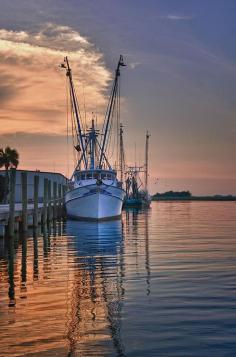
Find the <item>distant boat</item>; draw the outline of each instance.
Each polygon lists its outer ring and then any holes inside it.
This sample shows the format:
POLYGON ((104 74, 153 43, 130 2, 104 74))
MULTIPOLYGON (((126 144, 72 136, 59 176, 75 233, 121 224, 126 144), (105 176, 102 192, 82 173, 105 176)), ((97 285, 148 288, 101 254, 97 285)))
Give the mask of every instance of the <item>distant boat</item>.
POLYGON ((125 193, 122 187, 122 182, 118 180, 116 170, 114 170, 108 160, 106 152, 111 135, 113 115, 116 106, 119 102, 119 87, 120 67, 124 65, 123 58, 121 55, 116 69, 115 76, 101 134, 95 127, 94 119, 92 119, 91 127, 87 130, 82 128, 81 118, 70 66, 67 56, 64 61, 64 63, 60 66, 66 69, 66 74, 69 80, 70 94, 72 109, 74 116, 77 142, 75 148, 79 156, 77 164, 71 179, 69 191, 66 193, 65 200, 67 215, 72 218, 86 220, 93 220, 97 221, 110 219, 120 217, 125 193))
POLYGON ((126 194, 123 206, 126 207, 149 207, 151 203, 151 197, 148 192, 148 157, 149 139, 150 135, 147 131, 146 137, 145 154, 145 162, 144 166, 138 167, 135 163, 135 166, 128 166, 126 172, 126 194), (144 173, 144 185, 140 177, 140 173, 144 173))

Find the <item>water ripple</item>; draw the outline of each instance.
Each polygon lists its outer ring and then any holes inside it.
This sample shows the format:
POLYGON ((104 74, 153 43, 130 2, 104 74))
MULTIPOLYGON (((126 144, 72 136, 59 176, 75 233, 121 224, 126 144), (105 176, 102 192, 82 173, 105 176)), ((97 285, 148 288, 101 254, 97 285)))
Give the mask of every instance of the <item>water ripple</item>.
POLYGON ((236 279, 236 217, 235 202, 153 202, 151 210, 128 210, 123 212, 122 221, 95 223, 67 221, 37 232, 29 232, 28 237, 16 236, 12 239, 0 240, 0 356, 136 356, 228 356, 236 356, 236 279))

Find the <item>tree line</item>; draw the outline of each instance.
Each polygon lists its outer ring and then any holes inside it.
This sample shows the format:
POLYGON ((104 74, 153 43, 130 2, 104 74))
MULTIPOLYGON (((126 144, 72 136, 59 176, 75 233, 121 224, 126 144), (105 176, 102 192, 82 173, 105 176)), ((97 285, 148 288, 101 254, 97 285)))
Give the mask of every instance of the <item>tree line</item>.
POLYGON ((188 198, 192 197, 192 195, 190 191, 168 191, 164 193, 157 193, 153 195, 153 198, 167 198, 165 199, 172 198, 180 198, 178 199, 184 198, 188 198))

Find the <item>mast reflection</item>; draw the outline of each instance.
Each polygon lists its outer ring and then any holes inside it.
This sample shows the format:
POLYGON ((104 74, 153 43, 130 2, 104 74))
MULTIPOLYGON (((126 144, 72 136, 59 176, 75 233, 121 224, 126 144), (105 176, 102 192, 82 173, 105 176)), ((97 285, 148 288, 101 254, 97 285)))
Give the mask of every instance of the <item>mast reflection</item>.
POLYGON ((144 218, 145 236, 144 234, 145 240, 145 259, 146 277, 146 281, 147 285, 146 289, 147 295, 150 295, 151 291, 150 289, 151 283, 151 275, 150 262, 149 243, 149 226, 148 224, 149 212, 150 211, 146 210, 144 212, 144 218))
POLYGON ((138 271, 139 265, 140 267, 139 256, 144 255, 145 259, 144 265, 146 274, 146 296, 150 295, 151 291, 151 270, 150 266, 149 235, 149 221, 150 209, 134 208, 130 207, 125 209, 126 225, 126 231, 127 237, 131 236, 132 240, 133 248, 133 252, 135 256, 136 260, 136 268, 138 271))
POLYGON ((124 268, 123 251, 123 244, 122 223, 119 219, 118 221, 103 222, 99 223, 95 222, 84 222, 68 221, 66 227, 67 235, 71 235, 76 238, 68 242, 68 251, 73 250, 77 252, 76 263, 76 273, 73 278, 72 286, 68 302, 67 325, 66 337, 67 337, 69 348, 68 356, 72 356, 76 351, 80 352, 81 356, 87 356, 89 351, 96 350, 96 356, 103 356, 107 353, 107 349, 112 348, 114 356, 125 356, 124 347, 121 338, 121 319, 122 301, 125 291, 123 287, 124 268), (109 345, 111 340, 113 347, 109 345))

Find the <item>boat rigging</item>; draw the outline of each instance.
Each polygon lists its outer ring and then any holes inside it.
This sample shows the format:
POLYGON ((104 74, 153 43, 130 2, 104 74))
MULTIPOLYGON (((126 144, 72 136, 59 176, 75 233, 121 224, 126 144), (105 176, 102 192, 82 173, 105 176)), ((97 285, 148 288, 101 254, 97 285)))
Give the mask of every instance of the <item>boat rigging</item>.
MULTIPOLYGON (((122 188, 122 182, 118 181, 116 169, 115 171, 108 159, 108 144, 111 138, 112 132, 112 127, 116 109, 117 113, 116 119, 118 125, 120 106, 120 89, 119 85, 120 67, 125 66, 122 55, 121 55, 115 72, 115 76, 104 119, 102 131, 101 132, 95 127, 94 118, 92 119, 90 129, 83 129, 79 106, 73 81, 72 72, 69 62, 68 57, 65 57, 64 63, 60 66, 66 70, 66 76, 69 81, 69 89, 72 114, 72 129, 73 127, 73 116, 76 123, 75 128, 77 143, 74 147, 78 153, 79 157, 72 178, 70 186, 70 190, 66 195, 66 206, 68 215, 76 218, 103 219, 120 216, 125 192, 122 188)), ((116 138, 118 144, 118 132, 116 138)))

